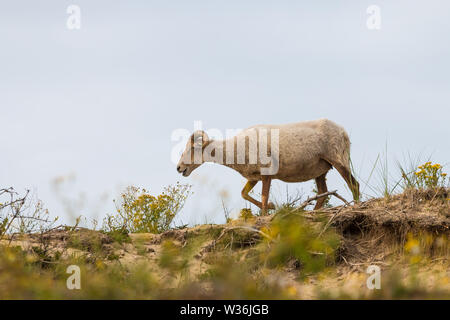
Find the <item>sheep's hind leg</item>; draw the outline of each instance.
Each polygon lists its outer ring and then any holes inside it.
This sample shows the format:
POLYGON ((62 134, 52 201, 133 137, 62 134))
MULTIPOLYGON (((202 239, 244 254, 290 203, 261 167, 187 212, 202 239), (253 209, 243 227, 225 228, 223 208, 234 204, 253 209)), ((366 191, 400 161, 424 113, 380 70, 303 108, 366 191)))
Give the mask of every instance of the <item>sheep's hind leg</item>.
POLYGON ((343 177, 351 191, 355 202, 358 202, 360 197, 359 184, 352 174, 351 170, 349 165, 344 165, 336 161, 334 161, 326 160, 335 168, 336 168, 340 175, 343 177))
MULTIPOLYGON (((326 173, 316 178, 315 179, 316 184, 317 188, 317 195, 325 193, 328 191, 326 183, 326 173)), ((314 208, 314 210, 316 210, 322 208, 325 201, 326 201, 326 197, 323 197, 318 199, 314 208)))
POLYGON ((270 191, 271 177, 267 176, 262 176, 262 208, 261 206, 262 211, 262 215, 266 215, 268 209, 274 209, 274 205, 273 204, 268 202, 269 194, 270 191))
POLYGON ((351 191, 355 202, 359 202, 360 197, 359 184, 352 174, 350 169, 344 166, 334 166, 345 180, 351 191))
POLYGON ((246 200, 252 203, 257 206, 257 207, 262 208, 262 203, 256 200, 249 195, 249 193, 254 187, 257 184, 258 180, 252 181, 249 180, 244 187, 241 192, 242 197, 246 200))

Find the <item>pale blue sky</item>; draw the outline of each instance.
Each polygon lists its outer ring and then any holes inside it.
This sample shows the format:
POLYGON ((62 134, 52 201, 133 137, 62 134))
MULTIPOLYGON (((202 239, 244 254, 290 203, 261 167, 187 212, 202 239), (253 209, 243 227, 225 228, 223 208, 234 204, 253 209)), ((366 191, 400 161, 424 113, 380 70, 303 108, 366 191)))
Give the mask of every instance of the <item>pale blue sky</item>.
MULTIPOLYGON (((226 189, 230 196, 226 201, 228 208, 238 210, 246 205, 239 195, 244 182, 240 175, 224 167, 209 165, 199 168, 188 178, 180 177, 170 159, 172 131, 179 128, 193 129, 194 121, 201 120, 205 128, 242 128, 261 123, 284 123, 326 117, 343 125, 351 135, 352 155, 358 173, 367 178, 378 153, 383 152, 387 139, 391 163, 405 153, 433 155, 433 160, 444 164, 449 161, 450 49, 450 1, 415 1, 244 1, 86 1, 16 1, 0 3, 0 115, 2 131, 0 138, 0 187, 33 188, 49 208, 52 215, 64 216, 63 209, 52 188, 53 178, 70 175, 77 177, 62 192, 72 200, 85 193, 80 213, 91 218, 113 211, 112 198, 127 185, 143 186, 157 194, 166 185, 179 181, 193 184, 195 193, 188 201, 179 218, 186 223, 223 221, 219 192, 226 189), (367 7, 373 3, 381 8, 381 31, 367 30, 367 7), (67 8, 71 3, 81 7, 81 30, 66 29, 67 8)), ((329 176, 329 189, 337 189, 348 197, 342 180, 334 171, 329 176)), ((300 187, 308 195, 312 184, 289 185, 290 191, 300 187)), ((285 184, 276 183, 273 189, 275 195, 284 193, 285 184)))

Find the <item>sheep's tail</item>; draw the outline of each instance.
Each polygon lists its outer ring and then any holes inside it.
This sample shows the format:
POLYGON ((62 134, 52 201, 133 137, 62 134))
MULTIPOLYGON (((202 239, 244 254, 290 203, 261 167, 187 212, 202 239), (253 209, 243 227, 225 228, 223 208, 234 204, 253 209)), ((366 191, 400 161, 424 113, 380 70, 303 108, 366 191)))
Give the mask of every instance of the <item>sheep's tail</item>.
POLYGON ((342 133, 342 145, 343 147, 341 153, 340 152, 341 159, 340 159, 342 164, 345 165, 348 169, 352 169, 349 167, 351 166, 350 151, 350 144, 351 146, 350 140, 348 135, 344 130, 342 133))

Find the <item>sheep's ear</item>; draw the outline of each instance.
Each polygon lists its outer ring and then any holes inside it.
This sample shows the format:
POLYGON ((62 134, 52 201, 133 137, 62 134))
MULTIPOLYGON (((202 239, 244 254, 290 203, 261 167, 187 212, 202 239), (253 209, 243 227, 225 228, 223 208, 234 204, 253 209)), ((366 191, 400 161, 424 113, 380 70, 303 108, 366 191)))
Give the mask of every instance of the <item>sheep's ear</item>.
POLYGON ((195 148, 199 148, 203 147, 208 143, 209 139, 209 138, 205 131, 199 130, 197 131, 196 131, 192 134, 191 139, 192 143, 195 148))

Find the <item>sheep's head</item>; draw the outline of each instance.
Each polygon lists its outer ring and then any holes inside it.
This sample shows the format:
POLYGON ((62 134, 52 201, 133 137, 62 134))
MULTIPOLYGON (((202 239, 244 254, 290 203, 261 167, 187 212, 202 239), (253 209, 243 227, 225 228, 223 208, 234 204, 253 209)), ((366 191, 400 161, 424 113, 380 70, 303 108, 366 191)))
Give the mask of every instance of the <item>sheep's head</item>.
POLYGON ((191 136, 186 145, 186 147, 177 165, 177 171, 185 177, 189 176, 192 172, 204 162, 203 157, 203 152, 204 148, 208 145, 210 141, 208 136, 205 132, 201 130, 196 130, 191 136))

